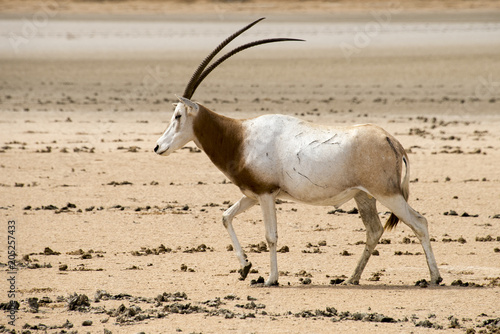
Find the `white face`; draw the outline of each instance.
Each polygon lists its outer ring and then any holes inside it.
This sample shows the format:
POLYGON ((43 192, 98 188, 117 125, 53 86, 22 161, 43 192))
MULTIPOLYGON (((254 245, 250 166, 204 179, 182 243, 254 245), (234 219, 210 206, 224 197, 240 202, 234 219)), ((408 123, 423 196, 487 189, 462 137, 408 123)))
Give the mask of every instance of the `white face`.
POLYGON ((189 142, 194 139, 193 126, 193 120, 195 116, 195 111, 188 107, 183 103, 181 102, 176 104, 176 105, 170 124, 162 136, 158 139, 157 144, 154 150, 157 154, 166 156, 178 149, 182 147, 189 142))

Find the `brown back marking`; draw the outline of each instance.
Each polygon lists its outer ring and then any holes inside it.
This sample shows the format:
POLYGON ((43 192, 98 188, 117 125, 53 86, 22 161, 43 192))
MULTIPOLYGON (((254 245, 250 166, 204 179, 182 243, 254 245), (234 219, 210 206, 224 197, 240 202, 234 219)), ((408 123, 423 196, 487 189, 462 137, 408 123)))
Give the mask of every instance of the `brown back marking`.
POLYGON ((243 156, 244 142, 244 129, 241 120, 234 119, 220 115, 199 104, 199 111, 193 123, 193 131, 201 147, 215 165, 235 184, 243 190, 249 190, 256 194, 269 193, 275 191, 278 187, 277 185, 265 182, 252 172, 245 164, 243 156))

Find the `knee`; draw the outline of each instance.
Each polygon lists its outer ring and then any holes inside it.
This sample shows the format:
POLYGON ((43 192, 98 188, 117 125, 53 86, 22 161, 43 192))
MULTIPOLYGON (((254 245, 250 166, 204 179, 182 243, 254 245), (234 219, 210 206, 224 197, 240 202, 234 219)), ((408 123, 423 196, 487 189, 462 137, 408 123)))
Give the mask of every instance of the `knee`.
POLYGON ((413 229, 418 238, 422 241, 424 239, 429 239, 428 224, 427 219, 422 216, 418 217, 419 225, 415 226, 414 227, 413 229))
POLYGON ((420 214, 418 218, 422 225, 427 229, 428 227, 428 222, 426 218, 421 215, 420 214))
POLYGON ((278 238, 277 233, 266 233, 266 240, 269 246, 273 246, 277 244, 277 242, 278 238))

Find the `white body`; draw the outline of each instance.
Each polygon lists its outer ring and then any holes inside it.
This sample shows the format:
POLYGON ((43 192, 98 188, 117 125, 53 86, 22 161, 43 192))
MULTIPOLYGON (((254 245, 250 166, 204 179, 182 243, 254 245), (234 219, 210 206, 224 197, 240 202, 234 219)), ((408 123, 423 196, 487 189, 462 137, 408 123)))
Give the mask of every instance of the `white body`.
POLYGON ((246 138, 244 153, 246 164, 265 181, 269 182, 278 181, 280 190, 278 196, 283 197, 288 197, 297 201, 317 205, 332 205, 337 207, 353 198, 352 194, 358 190, 366 190, 359 185, 345 186, 350 177, 348 173, 351 154, 356 137, 372 130, 371 125, 362 125, 351 127, 326 127, 316 126, 293 117, 278 115, 266 115, 243 122, 246 138))
POLYGON ((266 238, 270 248, 271 270, 266 285, 273 285, 278 283, 277 250, 277 225, 275 205, 276 198, 287 198, 309 204, 338 206, 354 198, 366 229, 367 239, 365 249, 353 274, 347 282, 357 285, 363 270, 384 231, 376 207, 376 199, 393 212, 386 225, 389 229, 395 226, 399 218, 410 226, 420 240, 426 256, 432 283, 439 283, 441 279, 431 247, 426 219, 408 205, 409 162, 406 153, 398 141, 381 128, 370 124, 347 127, 330 127, 318 126, 292 117, 280 115, 267 115, 247 120, 236 120, 219 115, 198 104, 181 97, 169 127, 158 141, 154 152, 163 155, 167 155, 192 140, 203 149, 218 168, 236 185, 240 188, 244 196, 223 214, 223 223, 227 229, 242 267, 240 271, 243 280, 247 275, 251 266, 244 253, 233 229, 232 221, 235 216, 258 203, 261 207, 266 228, 266 238))

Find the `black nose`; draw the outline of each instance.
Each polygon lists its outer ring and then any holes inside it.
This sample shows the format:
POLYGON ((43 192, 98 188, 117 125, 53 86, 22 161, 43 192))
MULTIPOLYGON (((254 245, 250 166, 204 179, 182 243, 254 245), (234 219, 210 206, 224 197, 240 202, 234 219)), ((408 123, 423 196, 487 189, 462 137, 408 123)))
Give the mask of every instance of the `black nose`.
POLYGON ((159 147, 157 144, 154 149, 154 152, 157 152, 159 148, 159 147))

